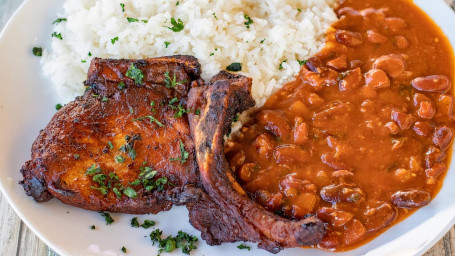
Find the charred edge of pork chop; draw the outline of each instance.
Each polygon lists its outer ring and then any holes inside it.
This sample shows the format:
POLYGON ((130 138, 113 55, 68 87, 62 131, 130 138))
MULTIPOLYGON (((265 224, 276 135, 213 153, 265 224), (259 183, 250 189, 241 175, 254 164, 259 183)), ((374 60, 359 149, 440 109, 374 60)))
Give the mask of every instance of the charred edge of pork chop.
MULTIPOLYGON (((170 123, 169 129, 178 129, 174 133, 180 134, 185 147, 190 153, 189 158, 185 164, 185 171, 178 173, 172 172, 172 166, 167 168, 170 172, 169 181, 177 180, 179 185, 161 192, 156 191, 142 195, 138 192, 138 198, 132 199, 115 201, 111 204, 107 204, 95 196, 85 200, 78 191, 67 189, 67 184, 62 183, 59 177, 51 167, 57 161, 61 162, 59 167, 65 169, 65 161, 70 161, 66 164, 72 165, 72 154, 69 158, 67 148, 78 148, 84 151, 87 150, 84 145, 79 145, 77 141, 85 133, 80 132, 80 128, 90 130, 92 126, 92 135, 95 140, 106 135, 96 133, 104 125, 98 122, 107 117, 112 117, 116 119, 125 112, 129 113, 128 106, 132 103, 150 109, 150 102, 144 102, 149 91, 168 99, 182 96, 182 102, 186 103, 187 93, 192 82, 199 82, 200 66, 195 57, 181 56, 159 58, 133 61, 127 60, 112 60, 94 59, 90 68, 88 81, 93 82, 83 96, 78 97, 56 113, 45 129, 41 130, 39 135, 32 147, 32 159, 26 162, 21 170, 24 179, 19 183, 23 185, 25 192, 39 202, 44 202, 56 197, 65 203, 90 210, 135 213, 154 213, 171 208, 172 204, 182 204, 199 198, 201 189, 195 186, 198 182, 197 165, 195 161, 194 145, 188 127, 186 133, 181 134, 176 118, 169 111, 163 116, 169 116, 170 123), (144 72, 144 80, 140 85, 136 85, 132 79, 124 76, 132 62, 144 72), (179 88, 167 89, 163 78, 167 71, 171 77, 176 74, 176 81, 186 81, 178 84, 179 88), (124 90, 117 89, 119 81, 128 84, 124 90), (104 102, 103 97, 109 98, 104 102), (101 96, 92 97, 97 94, 101 96)), ((147 123, 135 123, 143 129, 147 129, 147 123)), ((187 123, 186 117, 181 117, 179 122, 187 123)), ((130 116, 127 126, 132 124, 130 116)), ((78 170, 84 172, 87 167, 78 170)), ((93 151, 89 150, 90 159, 93 151)))
POLYGON ((189 114, 191 131, 196 147, 196 155, 199 168, 201 182, 207 194, 198 203, 188 203, 191 224, 202 232, 202 237, 210 244, 219 244, 223 242, 246 241, 259 242, 259 247, 275 253, 286 247, 313 245, 321 241, 325 231, 322 221, 313 216, 297 221, 288 220, 268 211, 250 199, 234 178, 224 154, 224 136, 228 130, 235 114, 255 105, 250 93, 251 79, 238 75, 222 72, 213 78, 210 86, 192 88, 189 94, 188 106, 193 109, 200 109, 200 115, 189 114))

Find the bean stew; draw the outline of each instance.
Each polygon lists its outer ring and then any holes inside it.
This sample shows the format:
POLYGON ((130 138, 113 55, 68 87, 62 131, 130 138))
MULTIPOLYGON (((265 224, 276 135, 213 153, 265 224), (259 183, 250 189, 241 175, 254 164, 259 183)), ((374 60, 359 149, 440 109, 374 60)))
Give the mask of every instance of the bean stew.
POLYGON ((299 75, 270 97, 264 106, 251 115, 251 120, 227 141, 225 149, 227 159, 236 178, 251 198, 267 209, 290 219, 300 219, 309 214, 316 215, 327 224, 327 232, 322 242, 316 246, 327 250, 345 250, 357 247, 379 235, 392 225, 404 219, 420 207, 427 205, 440 189, 450 158, 454 125, 453 104, 454 54, 448 40, 431 19, 409 0, 345 0, 337 9, 338 21, 328 30, 326 46, 303 65, 299 75))

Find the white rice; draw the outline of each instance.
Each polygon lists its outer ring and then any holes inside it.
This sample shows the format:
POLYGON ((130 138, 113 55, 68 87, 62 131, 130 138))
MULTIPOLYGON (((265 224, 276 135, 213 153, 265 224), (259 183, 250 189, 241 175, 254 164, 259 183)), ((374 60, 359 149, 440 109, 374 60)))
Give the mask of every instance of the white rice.
POLYGON ((216 1, 202 0, 180 0, 177 5, 177 0, 67 0, 64 4, 64 11, 59 16, 68 20, 55 25, 54 31, 62 35, 63 40, 52 38, 52 46, 49 52, 45 50, 42 60, 44 74, 51 79, 62 103, 68 102, 85 91, 82 83, 86 78, 86 74, 92 57, 113 58, 144 58, 178 54, 187 54, 196 56, 202 65, 203 72, 202 77, 207 80, 233 62, 243 63, 242 73, 253 78, 252 94, 259 107, 265 102, 266 98, 299 72, 300 68, 298 60, 303 60, 314 54, 323 46, 326 31, 330 24, 337 19, 333 9, 336 0, 220 0, 216 1), (183 20, 184 28, 181 32, 172 32, 170 22, 172 17, 183 20), (254 22, 247 29, 244 14, 249 15, 254 22), (138 22, 128 22, 127 17, 138 18, 138 22), (118 36, 118 40, 113 44, 110 40, 118 36), (125 5, 122 13, 121 3, 125 5), (165 41, 170 43, 166 49, 165 41), (89 51, 93 56, 88 56, 89 51))

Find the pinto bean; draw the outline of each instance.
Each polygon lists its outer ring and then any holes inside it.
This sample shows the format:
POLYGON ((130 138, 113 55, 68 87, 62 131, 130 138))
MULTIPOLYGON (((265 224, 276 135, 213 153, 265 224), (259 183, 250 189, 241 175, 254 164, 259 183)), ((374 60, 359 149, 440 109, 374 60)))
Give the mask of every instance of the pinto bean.
POLYGON ((383 24, 385 17, 384 13, 380 10, 372 8, 369 8, 359 11, 360 13, 364 18, 364 24, 374 24, 379 25, 383 24))
POLYGON ((437 163, 432 167, 425 170, 425 171, 427 178, 427 184, 435 184, 436 180, 437 177, 446 170, 446 164, 442 163, 437 163))
POLYGON ((335 248, 339 245, 338 236, 336 233, 328 229, 326 235, 324 235, 322 241, 317 245, 320 247, 326 249, 331 249, 335 248))
POLYGON ((262 156, 266 158, 269 158, 273 150, 274 146, 274 141, 271 135, 270 135, 266 133, 262 133, 256 137, 253 143, 253 145, 258 153, 262 156))
POLYGON ((389 122, 384 126, 389 130, 390 134, 394 135, 399 133, 399 127, 393 122, 389 122))
POLYGON ((434 92, 445 92, 449 90, 449 80, 446 76, 440 75, 433 75, 429 76, 423 77, 418 77, 414 79, 411 81, 411 85, 417 90, 421 91, 434 92))
POLYGON ((433 167, 435 164, 440 162, 444 160, 446 156, 446 153, 437 148, 431 145, 425 154, 425 157, 426 167, 429 168, 433 167))
POLYGON ((306 143, 308 141, 309 131, 308 125, 306 123, 302 123, 298 125, 293 129, 294 137, 294 143, 298 145, 302 145, 306 143))
POLYGON ((393 54, 389 54, 391 55, 386 55, 382 56, 375 60, 373 64, 373 68, 378 69, 385 71, 390 77, 395 78, 402 74, 406 67, 406 64, 404 59, 399 55, 393 54))
POLYGON ((321 161, 327 165, 335 169, 348 169, 348 167, 346 163, 334 157, 333 155, 329 154, 322 154, 321 157, 321 161))
POLYGON ((418 121, 414 124, 413 129, 414 131, 417 135, 422 136, 428 136, 432 133, 433 129, 431 126, 429 122, 422 121, 418 121))
POLYGON ((317 210, 317 217, 322 220, 322 221, 330 224, 334 227, 339 227, 343 226, 350 221, 351 221, 354 216, 352 213, 345 211, 328 207, 322 207, 317 210))
POLYGON ((399 208, 418 208, 428 204, 429 203, 431 199, 431 195, 429 192, 419 189, 411 189, 403 191, 398 191, 392 195, 392 201, 395 206, 399 208))
POLYGON ((400 18, 392 17, 388 17, 390 18, 385 18, 384 23, 385 21, 385 29, 390 33, 394 34, 402 32, 407 26, 407 25, 406 21, 400 18))
POLYGON ((376 231, 386 227, 390 225, 394 220, 396 218, 397 212, 392 206, 392 205, 386 202, 377 202, 370 205, 368 205, 364 213, 365 219, 364 224, 368 231, 376 231))
POLYGON ((356 32, 349 31, 345 30, 337 30, 335 33, 335 37, 337 41, 341 44, 345 45, 349 47, 356 47, 362 45, 362 37, 360 33, 356 32))
POLYGON ((350 91, 356 88, 361 85, 362 80, 362 76, 361 69, 359 68, 355 68, 357 69, 347 71, 345 74, 344 78, 339 82, 339 87, 340 91, 350 91))
POLYGON ((339 115, 343 115, 352 111, 352 107, 350 103, 339 102, 335 102, 332 104, 328 105, 328 108, 314 114, 313 117, 313 121, 316 122, 319 120, 326 120, 331 118, 334 116, 339 115))
POLYGON ((295 145, 287 144, 283 145, 281 145, 276 148, 275 149, 273 153, 275 159, 277 163, 306 163, 310 160, 310 156, 309 152, 295 145))
POLYGON ((346 245, 352 244, 358 241, 364 237, 367 231, 363 224, 358 220, 354 219, 351 224, 346 227, 344 237, 344 241, 346 245))
POLYGON ((282 203, 283 197, 284 196, 280 193, 271 194, 271 193, 265 190, 257 190, 254 197, 256 202, 267 209, 271 211, 275 211, 278 210, 282 203))
POLYGON ((432 100, 420 93, 415 93, 413 98, 414 104, 414 105, 417 109, 417 114, 422 118, 428 119, 432 119, 436 113, 436 108, 432 100))
POLYGON ((302 180, 291 175, 286 175, 279 183, 280 189, 288 196, 294 196, 298 194, 298 192, 301 192, 316 193, 317 189, 315 185, 312 183, 306 180, 302 180))
POLYGON ((337 13, 339 20, 336 22, 334 27, 339 28, 353 28, 353 29, 357 28, 361 26, 363 21, 363 16, 356 10, 350 7, 343 7, 345 8, 340 8, 337 13))
POLYGON ((334 203, 339 202, 358 203, 364 200, 364 195, 365 197, 364 191, 359 188, 353 186, 355 185, 347 184, 341 184, 337 185, 333 184, 322 188, 320 192, 321 197, 324 201, 334 203))
POLYGON ((393 43, 396 48, 401 49, 406 49, 409 45, 409 41, 405 38, 407 37, 401 36, 397 36, 393 39, 393 43))
POLYGON ((412 115, 411 114, 407 114, 397 110, 392 110, 391 115, 391 119, 398 123, 398 124, 402 130, 404 130, 409 129, 412 125, 414 121, 414 119, 412 115))
POLYGON ((254 168, 257 166, 253 163, 247 163, 243 165, 242 165, 239 170, 238 173, 239 177, 242 181, 247 182, 251 181, 251 175, 254 170, 254 168))
POLYGON ((342 55, 338 57, 327 62, 326 65, 338 71, 342 71, 347 69, 348 68, 348 64, 346 55, 342 55))
POLYGON ((390 81, 387 75, 383 70, 377 69, 373 69, 365 73, 365 79, 366 83, 368 86, 372 86, 374 88, 382 88, 389 87, 390 85, 390 81))
POLYGON ((288 122, 283 115, 282 115, 275 111, 269 110, 262 110, 256 117, 257 119, 259 124, 264 126, 266 130, 267 130, 272 133, 275 137, 285 138, 290 134, 291 128, 288 122))
POLYGON ((433 138, 433 143, 437 146, 442 150, 445 150, 450 144, 452 140, 453 134, 451 128, 450 128, 446 126, 436 127, 435 132, 433 138))
POLYGON ((365 33, 367 34, 368 41, 372 43, 379 44, 383 43, 387 41, 387 37, 386 37, 378 32, 377 32, 373 30, 369 30, 365 33))

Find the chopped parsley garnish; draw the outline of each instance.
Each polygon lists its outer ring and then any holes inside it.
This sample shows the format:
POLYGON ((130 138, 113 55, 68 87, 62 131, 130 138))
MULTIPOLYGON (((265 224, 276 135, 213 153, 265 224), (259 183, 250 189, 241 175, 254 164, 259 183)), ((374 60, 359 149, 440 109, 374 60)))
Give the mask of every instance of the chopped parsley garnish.
POLYGON ((119 90, 123 90, 126 89, 126 86, 124 82, 123 81, 119 83, 117 87, 118 87, 119 90))
POLYGON ((102 102, 107 102, 108 100, 108 98, 107 97, 103 97, 102 100, 102 102))
POLYGON ((178 248, 182 248, 182 253, 186 254, 190 254, 193 249, 198 249, 195 245, 198 239, 194 236, 188 234, 182 231, 178 232, 177 236, 173 237, 174 236, 169 236, 164 239, 161 238, 162 232, 159 228, 150 233, 151 241, 152 239, 153 244, 158 243, 159 250, 157 255, 161 255, 162 252, 171 252, 178 248))
POLYGON ((55 105, 55 109, 58 111, 59 110, 63 107, 62 105, 58 103, 58 104, 55 105))
POLYGON ((123 153, 128 153, 128 156, 134 161, 137 155, 136 151, 134 149, 134 145, 135 141, 140 140, 141 140, 140 134, 137 134, 132 137, 128 135, 125 136, 125 139, 127 143, 119 148, 118 151, 125 152, 123 153))
POLYGON ((217 20, 218 19, 215 12, 212 13, 212 14, 215 19, 217 20))
POLYGON ((233 122, 237 122, 239 120, 239 116, 240 115, 236 114, 233 119, 233 122))
POLYGON ((144 220, 144 222, 141 226, 142 228, 147 229, 151 227, 156 225, 156 222, 152 220, 146 220, 148 219, 144 220))
POLYGON ((180 5, 179 4, 179 1, 177 1, 176 6, 180 5))
POLYGON ((166 27, 175 32, 179 32, 183 30, 184 29, 184 25, 181 19, 179 18, 176 22, 175 18, 171 18, 171 25, 174 25, 171 27, 166 27))
POLYGON ((138 221, 137 217, 135 217, 131 219, 131 227, 134 227, 139 228, 140 225, 138 221))
POLYGON ((226 70, 229 71, 233 72, 237 72, 242 70, 242 63, 235 62, 226 67, 226 70))
POLYGON ((117 164, 118 163, 124 163, 125 162, 125 158, 123 156, 119 155, 118 155, 114 158, 117 164))
POLYGON ((44 50, 40 47, 34 47, 32 50, 33 55, 39 57, 43 56, 42 55, 42 51, 44 50))
POLYGON ((195 111, 195 115, 200 115, 200 111, 201 113, 200 109, 198 109, 195 111))
POLYGON ((133 122, 136 121, 141 121, 148 118, 149 120, 150 118, 150 123, 156 123, 159 127, 163 127, 165 126, 154 117, 151 115, 147 116, 146 116, 138 118, 132 120, 133 122))
POLYGON ((249 246, 243 245, 245 244, 241 244, 237 246, 237 248, 242 250, 243 249, 247 249, 249 252, 251 249, 251 247, 249 246))
POLYGON ((81 156, 77 154, 73 154, 75 155, 73 156, 75 160, 78 160, 80 157, 81 156))
POLYGON ((300 65, 305 65, 306 64, 308 60, 297 60, 300 65))
POLYGON ((95 225, 91 225, 90 228, 92 230, 94 230, 96 228, 95 225))
POLYGON ((165 48, 169 48, 167 47, 172 43, 165 41, 164 44, 165 44, 165 48))
POLYGON ((130 78, 135 80, 135 82, 137 85, 142 83, 143 78, 144 80, 144 75, 141 69, 137 68, 134 64, 135 63, 131 63, 131 65, 126 73, 126 76, 130 78))
POLYGON ((111 149, 115 148, 114 147, 111 141, 108 141, 108 147, 111 149))
POLYGON ((63 39, 61 33, 53 32, 52 37, 58 38, 58 39, 62 40, 63 39))
POLYGON ((94 175, 100 172, 101 172, 101 168, 96 166, 96 164, 94 164, 90 166, 86 171, 86 175, 94 175))
POLYGON ((264 43, 266 39, 265 38, 261 40, 260 43, 261 44, 263 44, 264 43))
POLYGON ((133 188, 129 187, 128 187, 124 189, 123 192, 126 195, 131 198, 133 198, 137 197, 137 193, 133 188))
POLYGON ((146 23, 148 23, 148 20, 141 20, 141 22, 146 23))
POLYGON ((183 108, 181 104, 178 105, 178 110, 174 115, 175 118, 183 117, 184 114, 189 112, 189 110, 184 108, 183 108))
POLYGON ((122 8, 122 12, 126 11, 125 10, 125 4, 124 3, 120 3, 120 7, 122 8))
POLYGON ((89 57, 93 55, 92 54, 91 52, 88 52, 88 55, 89 57))
POLYGON ((174 72, 172 80, 170 76, 168 71, 163 75, 165 76, 164 83, 165 81, 166 88, 173 88, 177 85, 179 85, 183 84, 187 82, 188 81, 184 80, 177 82, 176 80, 176 76, 174 72))
POLYGON ((184 163, 185 163, 189 156, 189 152, 186 151, 184 147, 184 145, 181 139, 179 139, 180 151, 180 155, 182 155, 178 158, 171 158, 170 161, 180 161, 182 165, 184 163))
POLYGON ((127 17, 128 22, 130 23, 134 22, 138 22, 139 20, 135 18, 127 17))
POLYGON ((106 195, 108 194, 108 191, 107 187, 97 187, 91 186, 91 190, 92 189, 100 191, 101 194, 106 195))
POLYGON ((120 191, 118 191, 120 190, 114 187, 113 190, 113 191, 116 195, 118 198, 122 198, 122 195, 120 191))
POLYGON ((286 59, 282 61, 279 66, 279 70, 282 70, 283 68, 283 63, 286 63, 287 61, 287 59, 286 59))
POLYGON ((52 21, 53 26, 55 24, 61 23, 59 22, 67 21, 67 18, 57 18, 53 23, 52 21))
POLYGON ((210 56, 214 56, 214 55, 213 51, 211 54, 210 52, 210 56))
POLYGON ((109 213, 101 212, 100 211, 101 217, 102 215, 105 219, 106 223, 106 225, 109 225, 113 223, 114 221, 114 220, 110 215, 109 213))
POLYGON ((302 11, 300 8, 297 8, 298 13, 299 12, 303 12, 302 11))
POLYGON ((81 60, 81 63, 86 63, 88 61, 84 60, 81 60))
POLYGON ((121 251, 124 253, 128 252, 126 251, 128 250, 124 247, 126 246, 122 246, 121 251))
POLYGON ((244 13, 244 17, 246 20, 244 23, 244 25, 247 26, 245 27, 249 29, 251 24, 255 23, 254 22, 249 15, 245 14, 244 13))
POLYGON ((134 114, 134 109, 131 107, 129 107, 129 110, 130 114, 134 114))
POLYGON ((115 37, 111 39, 111 43, 114 44, 116 43, 114 42, 116 42, 120 39, 117 37, 115 37))

